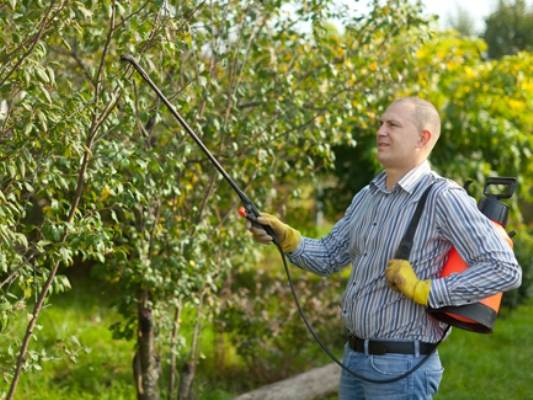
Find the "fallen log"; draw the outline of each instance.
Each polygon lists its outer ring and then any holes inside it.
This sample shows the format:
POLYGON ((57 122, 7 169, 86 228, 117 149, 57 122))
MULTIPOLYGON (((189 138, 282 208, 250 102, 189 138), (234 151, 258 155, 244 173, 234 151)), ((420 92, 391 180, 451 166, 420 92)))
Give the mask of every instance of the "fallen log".
POLYGON ((264 386, 250 392, 239 395, 233 400, 318 400, 336 393, 338 389, 341 371, 339 365, 332 363, 325 366, 311 370, 287 379, 264 386))

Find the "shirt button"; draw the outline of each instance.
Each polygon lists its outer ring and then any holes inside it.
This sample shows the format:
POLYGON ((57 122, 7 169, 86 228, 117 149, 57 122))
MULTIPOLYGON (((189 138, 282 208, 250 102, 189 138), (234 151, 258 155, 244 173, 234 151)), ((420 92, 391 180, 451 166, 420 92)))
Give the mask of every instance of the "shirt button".
POLYGON ((376 226, 377 224, 377 222, 375 222, 371 225, 376 226))
POLYGON ((363 257, 366 257, 367 255, 366 251, 363 255, 363 257))

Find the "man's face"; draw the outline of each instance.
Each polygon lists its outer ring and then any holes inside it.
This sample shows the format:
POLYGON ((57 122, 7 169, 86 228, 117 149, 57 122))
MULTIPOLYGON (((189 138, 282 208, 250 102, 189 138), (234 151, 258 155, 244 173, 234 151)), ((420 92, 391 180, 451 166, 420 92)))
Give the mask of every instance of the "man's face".
POLYGON ((420 139, 421 141, 421 134, 415 124, 414 115, 414 105, 406 102, 398 102, 390 105, 382 116, 380 126, 377 132, 377 148, 378 159, 384 168, 405 169, 409 169, 415 166, 420 162, 421 152, 420 139))

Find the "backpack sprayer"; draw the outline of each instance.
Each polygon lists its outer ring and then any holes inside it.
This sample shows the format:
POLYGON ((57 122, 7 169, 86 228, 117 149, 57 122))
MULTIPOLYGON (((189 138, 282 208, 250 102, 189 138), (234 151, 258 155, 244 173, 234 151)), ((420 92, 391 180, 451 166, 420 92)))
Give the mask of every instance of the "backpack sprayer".
MULTIPOLYGON (((459 306, 449 306, 437 309, 428 309, 429 314, 441 321, 460 328, 479 333, 491 333, 502 299, 502 293, 497 293, 476 303, 459 306)), ((481 200, 478 206, 481 212, 491 220, 500 236, 512 247, 513 243, 510 236, 505 230, 507 222, 509 207, 500 200, 511 198, 517 187, 517 180, 513 177, 492 177, 487 179, 483 191, 485 198, 481 200), (503 186, 506 190, 496 194, 491 193, 490 186, 503 186)), ((455 248, 452 248, 449 253, 447 262, 442 269, 440 276, 445 277, 465 271, 468 267, 467 263, 463 260, 455 248)))
MULTIPOLYGON (((395 382, 408 376, 422 366, 430 357, 444 338, 452 324, 465 329, 465 323, 477 326, 476 316, 471 313, 463 313, 462 307, 446 307, 445 309, 429 310, 435 317, 450 324, 445 330, 442 337, 434 346, 433 351, 426 355, 421 361, 408 371, 392 378, 380 380, 368 378, 353 371, 344 365, 323 343, 308 321, 302 309, 295 291, 285 255, 282 250, 271 227, 257 222, 260 212, 257 207, 225 170, 219 162, 155 84, 132 55, 122 55, 121 60, 130 63, 163 102, 178 122, 198 145, 215 167, 238 195, 242 203, 239 214, 251 221, 252 225, 264 229, 271 237, 280 254, 291 292, 299 314, 311 335, 325 353, 337 364, 343 369, 356 378, 372 383, 382 384, 395 382)), ((516 178, 489 178, 484 193, 488 196, 480 205, 489 217, 501 225, 505 225, 508 207, 498 200, 511 197, 516 187, 516 178), (496 196, 488 194, 487 188, 491 184, 500 184, 509 185, 508 192, 496 196), (514 186, 510 183, 513 179, 514 186)), ((417 206, 414 217, 403 238, 395 257, 399 258, 408 259, 417 225, 424 206, 426 197, 431 187, 423 194, 417 206)), ((458 264, 452 254, 441 275, 446 276, 451 273, 460 272, 467 268, 464 262, 462 267, 448 268, 448 263, 457 267, 458 264)), ((497 314, 497 309, 488 306, 497 314)), ((501 293, 497 295, 501 300, 501 293)))

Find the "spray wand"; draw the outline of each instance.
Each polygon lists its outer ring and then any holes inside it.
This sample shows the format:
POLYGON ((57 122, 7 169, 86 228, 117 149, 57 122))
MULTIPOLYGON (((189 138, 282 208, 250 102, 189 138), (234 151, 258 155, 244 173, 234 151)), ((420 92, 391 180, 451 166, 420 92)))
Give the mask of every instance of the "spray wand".
MULTIPOLYGON (((351 375, 357 378, 371 383, 384 384, 398 381, 408 376, 424 364, 433 352, 427 355, 417 364, 409 370, 392 378, 384 379, 375 379, 369 378, 355 372, 342 363, 321 340, 318 335, 308 321, 303 311, 295 291, 294 285, 289 270, 286 258, 273 230, 270 226, 259 223, 256 219, 260 216, 260 211, 250 198, 242 191, 238 185, 226 171, 215 157, 187 123, 176 110, 170 102, 135 59, 132 55, 122 55, 120 60, 130 63, 135 69, 150 86, 167 107, 179 123, 198 145, 240 198, 242 206, 239 210, 239 214, 243 217, 247 218, 254 226, 264 229, 272 238, 279 252, 283 262, 284 269, 288 279, 289 286, 299 314, 308 330, 321 349, 340 367, 351 375)), ((435 346, 433 350, 434 352, 440 341, 435 346)), ((446 335, 447 329, 440 340, 446 335)))

